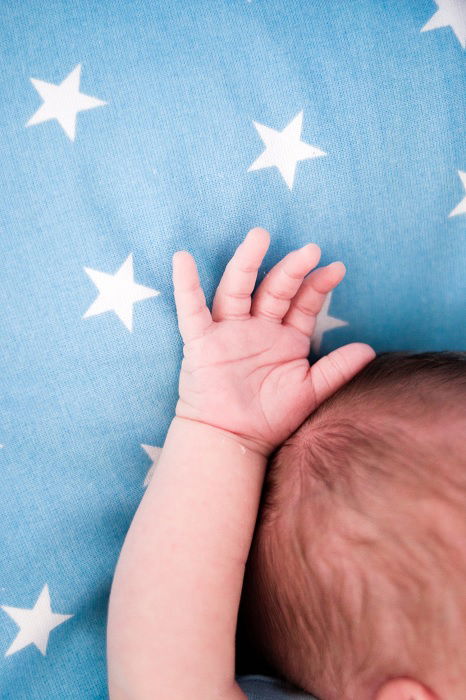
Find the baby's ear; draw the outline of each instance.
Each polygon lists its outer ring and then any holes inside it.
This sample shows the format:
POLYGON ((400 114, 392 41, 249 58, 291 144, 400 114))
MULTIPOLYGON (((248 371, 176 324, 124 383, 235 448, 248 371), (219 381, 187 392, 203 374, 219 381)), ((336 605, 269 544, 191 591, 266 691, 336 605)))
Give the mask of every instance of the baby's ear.
POLYGON ((376 693, 374 700, 440 700, 437 695, 420 683, 414 680, 406 678, 397 678, 389 681, 382 686, 376 693))

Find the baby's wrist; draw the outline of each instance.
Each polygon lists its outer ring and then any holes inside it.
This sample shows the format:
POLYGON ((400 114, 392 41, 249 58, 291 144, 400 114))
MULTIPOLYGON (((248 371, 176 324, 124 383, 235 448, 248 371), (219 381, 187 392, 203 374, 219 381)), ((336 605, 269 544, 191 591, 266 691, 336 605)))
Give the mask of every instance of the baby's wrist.
POLYGON ((197 426, 199 429, 199 434, 205 433, 206 435, 219 436, 237 444, 242 454, 246 454, 247 451, 256 455, 262 459, 266 459, 270 455, 274 448, 271 446, 247 436, 241 435, 236 433, 203 421, 176 414, 172 421, 181 426, 184 424, 191 426, 197 426))

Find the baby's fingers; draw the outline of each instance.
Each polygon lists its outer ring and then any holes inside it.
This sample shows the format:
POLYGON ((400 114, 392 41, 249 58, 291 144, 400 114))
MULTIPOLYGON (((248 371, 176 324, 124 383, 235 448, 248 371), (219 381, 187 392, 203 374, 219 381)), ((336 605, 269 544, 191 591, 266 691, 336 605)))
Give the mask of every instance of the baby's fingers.
POLYGON ((174 295, 180 333, 185 344, 203 335, 212 322, 211 314, 206 304, 205 296, 201 286, 196 264, 194 258, 186 251, 176 251, 173 256, 173 273, 174 295))
POLYGON ((375 358, 376 353, 372 347, 364 343, 354 342, 338 348, 321 358, 311 366, 309 376, 310 387, 314 397, 316 408, 360 371, 363 367, 375 358))
POLYGON ((314 330, 316 317, 321 310, 327 294, 339 284, 343 278, 346 272, 345 266, 342 262, 338 261, 330 264, 324 267, 313 270, 303 281, 297 293, 293 298, 289 309, 283 320, 284 325, 292 326, 306 335, 311 337, 314 330))

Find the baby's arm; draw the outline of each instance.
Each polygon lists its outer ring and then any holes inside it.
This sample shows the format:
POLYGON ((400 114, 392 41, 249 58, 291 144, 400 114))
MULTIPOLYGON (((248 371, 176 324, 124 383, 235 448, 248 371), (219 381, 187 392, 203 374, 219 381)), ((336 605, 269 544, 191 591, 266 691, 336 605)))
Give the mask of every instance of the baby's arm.
POLYGON ((179 398, 159 461, 127 534, 115 572, 109 603, 107 649, 110 698, 116 700, 232 700, 246 697, 234 680, 235 630, 244 569, 252 537, 267 458, 319 404, 361 369, 376 354, 367 344, 352 343, 336 350, 309 367, 308 357, 315 319, 327 294, 344 276, 343 263, 335 263, 307 274, 318 262, 321 250, 314 243, 290 253, 271 269, 251 298, 260 265, 269 244, 269 233, 262 228, 252 229, 228 263, 213 302, 212 315, 207 307, 193 258, 183 251, 173 257, 174 290, 180 331, 185 344, 179 384, 179 398))
POLYGON ((187 419, 174 417, 153 476, 130 527, 117 565, 110 599, 108 633, 109 691, 112 700, 136 700, 233 699, 246 697, 235 682, 235 631, 244 571, 254 528, 266 462, 265 457, 247 446, 247 442, 226 431, 187 419))

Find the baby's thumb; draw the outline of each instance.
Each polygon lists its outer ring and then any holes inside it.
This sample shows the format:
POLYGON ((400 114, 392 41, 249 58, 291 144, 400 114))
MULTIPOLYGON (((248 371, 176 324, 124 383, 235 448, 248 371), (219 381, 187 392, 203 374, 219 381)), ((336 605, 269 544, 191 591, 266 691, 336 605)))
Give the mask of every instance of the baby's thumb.
POLYGON ((310 380, 315 394, 316 408, 360 371, 366 365, 376 357, 376 353, 371 346, 364 343, 354 342, 336 349, 318 360, 310 369, 310 380))

